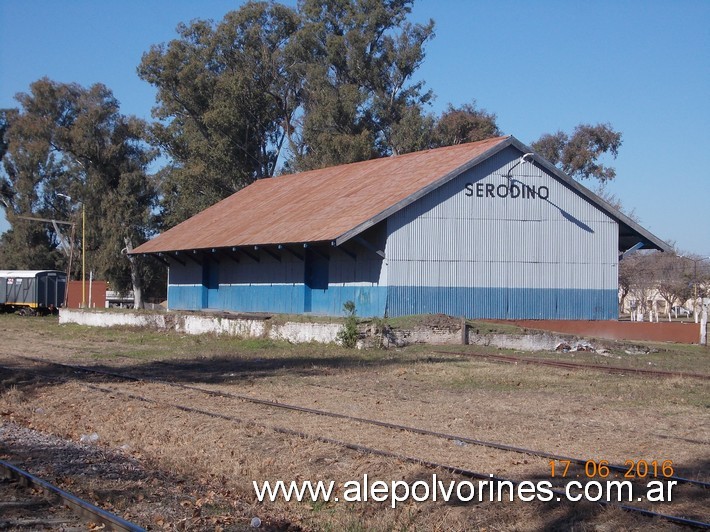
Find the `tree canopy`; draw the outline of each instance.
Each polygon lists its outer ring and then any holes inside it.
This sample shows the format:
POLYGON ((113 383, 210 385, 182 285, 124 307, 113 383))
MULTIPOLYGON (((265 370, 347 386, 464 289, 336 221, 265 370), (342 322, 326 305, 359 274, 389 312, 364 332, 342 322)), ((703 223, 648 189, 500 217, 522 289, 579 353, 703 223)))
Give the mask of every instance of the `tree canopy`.
POLYGON ((608 154, 615 158, 622 143, 622 134, 614 130, 610 123, 593 125, 583 124, 576 126, 571 136, 561 131, 551 134, 545 134, 532 144, 533 149, 575 179, 585 179, 594 178, 603 183, 615 178, 616 173, 613 167, 603 165, 598 161, 603 155, 608 154))
MULTIPOLYGON (((434 94, 415 76, 425 57, 425 46, 434 36, 434 21, 416 25, 408 20, 414 0, 300 0, 295 8, 267 2, 248 2, 216 23, 200 20, 178 26, 178 37, 167 43, 154 45, 143 57, 137 73, 157 88, 157 104, 152 113, 157 120, 150 128, 153 141, 171 161, 159 174, 161 229, 169 228, 258 179, 272 176, 279 171, 302 171, 488 138, 502 134, 496 115, 477 107, 475 101, 457 106, 450 104, 438 117, 427 111, 434 94)), ((595 178, 602 182, 614 178, 614 169, 599 162, 606 153, 616 157, 622 138, 609 124, 580 125, 569 135, 560 131, 542 136, 532 147, 576 179, 595 178)))
MULTIPOLYGON (((51 225, 25 218, 31 217, 61 220, 77 220, 81 204, 87 213, 86 240, 78 244, 87 256, 87 266, 101 278, 108 279, 117 290, 124 291, 130 288, 140 292, 134 281, 151 277, 144 264, 121 259, 122 251, 129 243, 146 241, 151 231, 151 211, 156 199, 155 187, 147 175, 146 169, 154 154, 143 141, 145 124, 140 120, 122 115, 117 101, 110 90, 100 83, 87 88, 74 84, 58 83, 44 78, 30 85, 30 92, 16 95, 21 108, 4 112, 6 150, 0 184, 3 204, 12 229, 3 235, 1 258, 6 267, 22 269, 41 268, 65 268, 66 261, 58 252, 58 236, 51 225), (68 195, 74 201, 70 202, 58 194, 68 195), (131 271, 131 267, 144 269, 140 273, 131 271)), ((79 240, 79 230, 74 237, 79 240)))
POLYGON ((154 115, 159 121, 150 127, 154 141, 171 158, 171 164, 161 173, 163 226, 169 227, 260 178, 273 177, 284 146, 290 153, 284 166, 291 170, 303 170, 357 161, 419 148, 396 133, 400 121, 424 114, 410 112, 426 103, 432 95, 422 92, 423 83, 410 81, 424 57, 423 44, 433 36, 433 21, 424 26, 407 22, 412 0, 302 0, 297 10, 275 3, 249 2, 216 24, 200 20, 178 27, 179 39, 153 46, 143 57, 138 71, 141 78, 156 86, 158 93, 154 115))
POLYGON ((230 13, 217 25, 200 20, 178 26, 179 38, 164 44, 155 45, 143 57, 138 70, 139 76, 157 88, 157 104, 152 113, 159 120, 150 126, 153 140, 170 157, 171 163, 162 173, 162 212, 164 225, 170 227, 260 178, 272 176, 299 102, 300 81, 292 70, 291 39, 299 26, 298 14, 286 6, 260 2, 251 2, 230 13))
POLYGON ((431 98, 431 91, 423 91, 424 82, 412 79, 424 58, 424 44, 433 37, 433 20, 424 25, 410 23, 405 19, 411 11, 412 0, 302 0, 299 5, 303 23, 294 39, 300 60, 298 66, 303 79, 303 107, 299 134, 293 137, 293 169, 304 170, 364 160, 409 151, 418 147, 408 145, 402 135, 397 135, 399 125, 405 118, 410 121, 418 115, 410 110, 420 110, 431 98))
POLYGON ((683 255, 676 252, 640 251, 625 256, 619 263, 619 283, 621 304, 627 297, 631 300, 636 314, 642 316, 652 310, 659 297, 664 302, 663 307, 669 319, 672 307, 683 307, 697 316, 701 309, 701 299, 710 295, 710 259, 695 255, 683 255))
POLYGON ((456 107, 449 103, 447 110, 442 113, 435 126, 434 144, 438 146, 446 146, 483 140, 502 135, 496 121, 496 115, 481 109, 476 109, 476 101, 456 107))

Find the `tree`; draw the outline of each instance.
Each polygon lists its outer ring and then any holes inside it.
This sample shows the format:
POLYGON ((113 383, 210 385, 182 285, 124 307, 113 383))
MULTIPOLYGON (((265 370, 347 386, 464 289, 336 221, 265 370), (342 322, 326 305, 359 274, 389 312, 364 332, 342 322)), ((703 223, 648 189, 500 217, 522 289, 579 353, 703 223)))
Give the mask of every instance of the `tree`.
POLYGON ((439 145, 436 139, 435 127, 437 122, 436 118, 433 114, 425 113, 422 106, 409 106, 403 113, 400 121, 392 125, 390 133, 390 142, 392 146, 392 152, 398 154, 408 153, 433 148, 439 145))
POLYGON ((291 39, 299 27, 299 16, 291 9, 281 5, 262 2, 249 2, 238 10, 231 12, 217 25, 200 20, 178 26, 179 38, 166 44, 154 46, 143 57, 138 70, 140 77, 157 87, 157 104, 152 113, 160 121, 152 126, 153 141, 171 158, 171 164, 162 171, 162 228, 168 228, 258 179, 273 176, 285 138, 291 133, 293 118, 300 103, 299 90, 302 82, 292 70, 291 39))
POLYGON ((5 135, 9 125, 9 116, 15 111, 11 109, 0 109, 0 160, 2 160, 7 150, 8 145, 5 139, 5 135))
POLYGON ((298 4, 304 23, 295 40, 300 57, 298 64, 305 82, 303 86, 303 112, 300 122, 300 134, 292 137, 293 160, 289 163, 295 170, 305 170, 364 160, 417 149, 419 142, 416 138, 404 135, 399 125, 405 120, 417 130, 424 131, 423 125, 426 119, 420 108, 431 99, 431 92, 423 92, 423 82, 412 82, 412 77, 424 58, 424 45, 433 35, 433 20, 424 25, 408 23, 405 18, 411 11, 412 0, 303 0, 298 4))
POLYGON ((437 121, 434 134, 435 139, 434 144, 438 146, 447 146, 482 140, 502 135, 496 123, 496 115, 477 108, 475 101, 457 108, 450 104, 446 110, 437 121))
POLYGON ((579 124, 571 136, 561 131, 551 134, 545 134, 532 144, 533 149, 567 174, 576 179, 585 179, 594 178, 602 183, 615 178, 616 173, 614 168, 605 166, 599 162, 600 157, 608 154, 615 158, 622 143, 622 135, 614 130, 610 124, 598 124, 594 126, 587 124, 579 124))
POLYGON ((619 297, 619 314, 623 314, 625 307, 625 302, 630 292, 633 279, 633 265, 625 258, 623 256, 619 263, 618 279, 619 297))
POLYGON ((142 58, 138 75, 157 88, 157 104, 152 113, 159 121, 150 128, 153 142, 171 159, 159 175, 161 191, 161 229, 169 228, 258 179, 274 176, 287 141, 290 157, 283 164, 288 171, 312 169, 413 150, 429 143, 431 120, 420 107, 431 97, 422 91, 423 82, 413 83, 411 78, 423 59, 423 44, 433 36, 433 22, 423 25, 406 22, 413 0, 301 0, 296 10, 275 3, 248 2, 216 24, 200 20, 178 26, 178 37, 168 43, 153 46, 142 58), (408 131, 399 125, 406 121, 408 131))
POLYGON ((623 307, 623 299, 628 296, 633 299, 636 311, 642 314, 649 310, 652 303, 658 296, 664 301, 667 318, 671 319, 670 313, 673 307, 680 305, 688 308, 697 314, 700 310, 695 294, 701 297, 705 296, 710 285, 710 263, 701 257, 678 255, 677 252, 642 251, 632 253, 619 262, 620 303, 623 307))
POLYGON ((686 289, 682 292, 681 301, 687 302, 693 311, 696 323, 698 322, 702 311, 702 299, 710 295, 710 261, 708 257, 702 257, 696 254, 685 254, 678 256, 682 273, 682 286, 686 289))
POLYGON ((657 277, 654 266, 655 258, 655 253, 636 252, 626 257, 619 262, 619 277, 624 295, 631 298, 632 319, 643 321, 643 316, 652 309, 652 302, 656 293, 657 277))
POLYGON ((48 227, 22 218, 22 216, 33 215, 37 217, 50 217, 51 211, 41 194, 42 183, 59 179, 62 173, 48 144, 41 139, 42 123, 28 124, 24 131, 20 131, 19 113, 17 109, 6 109, 0 112, 0 129, 2 134, 0 145, 3 157, 0 175, 0 200, 11 228, 0 237, 0 263, 4 269, 54 269, 58 263, 63 270, 61 253, 57 249, 56 239, 48 227), (24 135, 28 141, 24 144, 18 141, 24 135))
POLYGON ((671 309, 678 304, 683 304, 689 297, 690 290, 687 283, 683 277, 682 258, 675 253, 654 253, 653 258, 654 263, 653 266, 656 273, 657 284, 657 290, 659 295, 664 301, 666 305, 666 311, 669 322, 671 319, 671 309))
POLYGON ((498 136, 502 134, 496 122, 496 115, 477 108, 475 101, 458 107, 449 104, 446 110, 438 117, 425 113, 422 106, 409 106, 404 112, 400 121, 392 125, 390 139, 393 146, 393 153, 403 153, 478 141, 498 136))
MULTIPOLYGON (((13 228, 8 239, 14 254, 25 243, 35 242, 28 233, 27 223, 32 223, 32 233, 44 235, 35 247, 54 253, 57 247, 57 237, 51 228, 21 219, 20 215, 66 220, 78 215, 82 203, 88 222, 86 228, 86 241, 81 242, 81 248, 87 255, 89 268, 110 281, 115 289, 123 291, 133 288, 137 306, 141 306, 142 280, 151 277, 145 258, 131 262, 121 256, 127 242, 144 242, 151 232, 151 210, 155 204, 156 192, 146 170, 154 155, 144 144, 145 124, 140 120, 122 115, 117 101, 107 86, 96 84, 87 89, 75 84, 57 83, 44 78, 30 85, 30 92, 16 96, 21 108, 10 117, 5 137, 8 147, 3 161, 5 173, 3 183, 5 209, 13 228), (73 206, 59 197, 57 193, 68 194, 74 201, 73 206)), ((55 254, 55 267, 63 266, 55 254)), ((40 258, 44 255, 36 250, 32 253, 40 258)))

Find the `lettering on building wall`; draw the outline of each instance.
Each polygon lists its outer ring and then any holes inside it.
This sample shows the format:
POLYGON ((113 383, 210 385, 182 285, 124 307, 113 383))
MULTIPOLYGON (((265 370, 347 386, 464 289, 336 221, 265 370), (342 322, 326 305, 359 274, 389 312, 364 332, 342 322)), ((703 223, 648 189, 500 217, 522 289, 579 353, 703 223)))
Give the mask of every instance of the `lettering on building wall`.
POLYGON ((549 188, 545 186, 539 186, 520 184, 510 184, 512 185, 502 184, 496 185, 492 183, 466 183, 465 188, 465 195, 469 197, 474 196, 480 198, 505 198, 540 199, 547 200, 549 196, 549 188))

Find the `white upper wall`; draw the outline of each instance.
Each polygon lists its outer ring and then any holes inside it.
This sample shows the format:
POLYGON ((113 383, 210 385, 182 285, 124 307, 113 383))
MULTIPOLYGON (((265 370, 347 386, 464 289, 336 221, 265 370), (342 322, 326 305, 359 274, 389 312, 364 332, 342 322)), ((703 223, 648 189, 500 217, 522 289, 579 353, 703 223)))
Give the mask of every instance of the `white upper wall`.
POLYGON ((618 227, 616 222, 584 198, 536 165, 521 161, 522 152, 511 146, 396 213, 388 221, 387 259, 390 263, 389 284, 397 286, 442 286, 534 288, 617 288, 618 227))

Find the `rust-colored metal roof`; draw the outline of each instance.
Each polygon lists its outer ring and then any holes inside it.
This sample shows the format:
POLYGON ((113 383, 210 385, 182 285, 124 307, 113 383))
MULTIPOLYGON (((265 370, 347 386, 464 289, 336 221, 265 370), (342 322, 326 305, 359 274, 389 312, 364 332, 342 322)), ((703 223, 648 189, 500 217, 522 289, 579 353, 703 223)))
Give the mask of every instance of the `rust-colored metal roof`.
POLYGON ((331 241, 344 241, 417 198, 423 192, 435 187, 467 166, 507 145, 512 137, 498 137, 487 140, 355 163, 256 181, 252 184, 136 248, 134 254, 243 246, 331 241))

